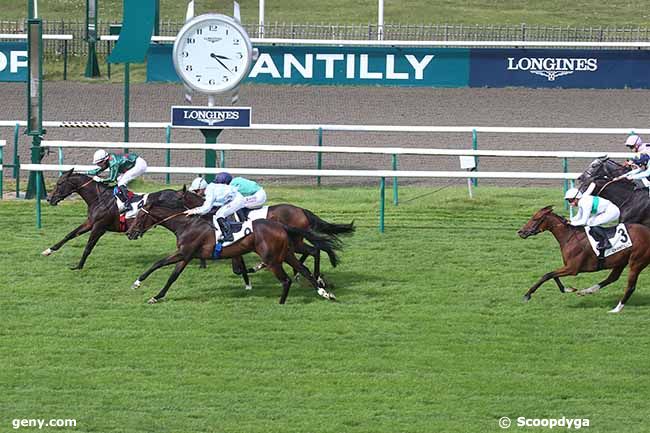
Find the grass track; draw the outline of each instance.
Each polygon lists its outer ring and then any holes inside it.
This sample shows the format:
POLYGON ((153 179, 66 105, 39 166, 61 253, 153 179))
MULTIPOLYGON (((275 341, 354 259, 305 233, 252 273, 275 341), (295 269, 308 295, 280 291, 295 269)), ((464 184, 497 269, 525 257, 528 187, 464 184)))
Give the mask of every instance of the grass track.
MULTIPOLYGON (((470 201, 462 188, 448 189, 399 206, 387 205, 387 233, 377 234, 377 190, 357 188, 279 188, 271 187, 269 203, 287 201, 307 207, 328 220, 344 223, 355 218, 359 230, 348 242, 340 268, 325 271, 341 302, 332 303, 319 299, 307 286, 293 285, 286 306, 277 305, 281 287, 267 272, 253 276, 253 292, 246 292, 226 263, 210 264, 207 271, 192 263, 169 291, 166 302, 151 307, 143 302, 160 288, 172 269, 159 270, 136 292, 128 288, 142 270, 175 247, 173 236, 160 227, 134 243, 115 233, 103 237, 81 273, 67 270, 79 258, 87 237, 72 241, 51 258, 38 255, 82 220, 85 209, 80 201, 44 208, 44 229, 38 233, 34 227, 33 202, 0 201, 0 348, 0 431, 10 431, 13 418, 77 418, 76 432, 426 432, 497 432, 500 416, 590 418, 590 432, 647 432, 646 412, 650 386, 646 369, 650 352, 648 279, 643 273, 637 291, 621 315, 606 314, 623 292, 623 280, 589 298, 560 294, 552 282, 541 287, 528 305, 521 302, 522 293, 542 274, 562 263, 554 239, 548 233, 523 241, 515 233, 538 207, 562 201, 559 189, 478 188, 476 200, 470 201)), ((566 279, 566 284, 584 287, 604 277, 605 272, 566 279)), ((426 188, 401 188, 402 201, 427 192, 426 188)))

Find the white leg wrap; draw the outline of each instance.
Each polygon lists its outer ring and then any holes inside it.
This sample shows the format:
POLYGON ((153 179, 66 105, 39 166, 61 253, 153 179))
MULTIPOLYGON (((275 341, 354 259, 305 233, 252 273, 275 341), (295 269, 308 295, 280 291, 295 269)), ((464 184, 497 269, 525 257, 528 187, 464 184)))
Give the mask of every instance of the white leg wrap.
POLYGON ((131 289, 137 289, 141 286, 142 282, 138 279, 132 284, 131 289))
POLYGON ((245 290, 252 290, 252 286, 253 285, 249 284, 245 286, 245 290))
POLYGON ((623 310, 624 306, 620 301, 617 306, 613 309, 608 312, 612 313, 618 313, 623 310))
POLYGON ((592 294, 598 292, 601 288, 601 286, 597 284, 595 285, 590 287, 579 291, 578 294, 581 295, 585 295, 592 294))
POLYGON ((52 248, 48 248, 41 253, 44 256, 50 256, 54 251, 50 249, 52 248))

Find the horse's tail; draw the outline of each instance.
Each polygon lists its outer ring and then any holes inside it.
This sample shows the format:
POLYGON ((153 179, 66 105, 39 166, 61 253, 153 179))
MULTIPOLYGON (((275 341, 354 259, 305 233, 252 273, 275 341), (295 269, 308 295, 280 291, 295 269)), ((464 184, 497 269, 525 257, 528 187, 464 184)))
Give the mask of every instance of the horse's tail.
POLYGON ((311 230, 321 233, 331 235, 350 234, 355 232, 354 221, 348 224, 340 224, 330 223, 322 219, 307 209, 303 209, 303 211, 309 221, 311 230))
POLYGON ((327 253, 332 267, 336 267, 339 261, 336 251, 342 249, 342 243, 335 237, 337 236, 318 234, 311 230, 306 230, 295 228, 296 227, 285 226, 290 239, 293 243, 298 242, 300 238, 308 240, 314 247, 327 253))

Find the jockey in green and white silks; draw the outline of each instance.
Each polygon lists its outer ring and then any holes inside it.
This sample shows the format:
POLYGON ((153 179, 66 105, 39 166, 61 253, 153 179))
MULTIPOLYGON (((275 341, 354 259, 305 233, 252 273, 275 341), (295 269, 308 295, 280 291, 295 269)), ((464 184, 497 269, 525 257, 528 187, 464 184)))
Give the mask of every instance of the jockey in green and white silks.
POLYGON ((147 172, 147 164, 145 160, 134 153, 121 154, 107 153, 105 150, 101 149, 95 152, 93 158, 93 163, 99 167, 89 171, 85 174, 96 176, 100 173, 108 169, 109 173, 108 177, 100 180, 101 182, 110 183, 117 182, 117 186, 114 190, 114 195, 123 202, 126 208, 128 208, 129 200, 127 186, 129 182, 142 175, 147 172))
POLYGON ((208 213, 215 207, 219 207, 213 218, 215 226, 219 226, 223 236, 223 241, 233 241, 233 235, 229 225, 224 218, 226 218, 245 206, 245 199, 234 187, 225 184, 211 183, 205 189, 205 200, 202 206, 185 211, 185 215, 204 215, 208 213))
POLYGON ((585 193, 581 193, 575 188, 570 188, 565 195, 565 199, 573 206, 577 206, 578 210, 576 214, 571 219, 570 224, 576 226, 588 226, 590 227, 603 225, 618 219, 620 215, 620 211, 618 207, 610 201, 605 198, 591 195, 589 188, 585 193))
POLYGON ((257 183, 251 180, 241 177, 237 177, 233 178, 229 173, 223 172, 217 175, 214 182, 219 183, 228 184, 236 188, 245 198, 245 207, 251 209, 256 209, 263 206, 267 199, 266 193, 262 187, 257 183))

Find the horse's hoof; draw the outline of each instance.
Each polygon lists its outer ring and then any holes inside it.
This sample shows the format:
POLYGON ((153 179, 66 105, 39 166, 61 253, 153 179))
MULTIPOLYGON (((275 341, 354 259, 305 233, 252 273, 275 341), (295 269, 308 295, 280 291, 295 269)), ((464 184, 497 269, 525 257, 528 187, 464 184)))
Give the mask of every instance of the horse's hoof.
POLYGON ((54 251, 50 248, 48 248, 41 253, 44 256, 50 256, 54 251))
POLYGON ((578 290, 578 289, 571 287, 567 287, 564 289, 564 293, 570 293, 577 292, 578 290))
POLYGON ((140 287, 142 283, 139 279, 132 284, 131 289, 135 290, 136 289, 140 288, 140 287))
POLYGON ((322 297, 325 299, 332 299, 333 294, 322 288, 318 288, 318 289, 317 293, 322 297))
POLYGON ((331 301, 335 301, 337 300, 335 294, 331 292, 329 292, 329 298, 331 301))
POLYGON ((245 290, 249 291, 252 290, 252 285, 249 284, 245 286, 245 290))
POLYGON ((83 267, 76 265, 78 266, 70 267, 69 269, 74 271, 75 270, 81 270, 82 268, 83 267))
POLYGON ((529 294, 525 294, 523 297, 523 302, 529 302, 531 298, 531 295, 529 294))
POLYGON ((159 301, 154 297, 150 298, 147 302, 147 303, 153 305, 151 304, 155 304, 159 301))

